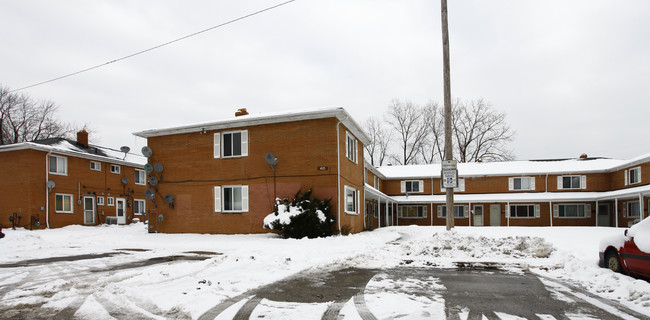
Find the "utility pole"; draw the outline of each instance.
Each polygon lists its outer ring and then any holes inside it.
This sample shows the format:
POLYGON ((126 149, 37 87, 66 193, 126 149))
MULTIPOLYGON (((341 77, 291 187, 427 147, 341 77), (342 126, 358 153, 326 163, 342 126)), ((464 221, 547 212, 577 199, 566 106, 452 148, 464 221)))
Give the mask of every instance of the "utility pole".
MULTIPOLYGON (((449 40, 448 27, 447 0, 441 0, 441 15, 442 29, 443 51, 443 71, 444 93, 444 111, 445 133, 444 159, 448 162, 453 161, 452 136, 451 101, 450 74, 449 40)), ((446 230, 449 231, 454 227, 454 188, 446 187, 446 230)))

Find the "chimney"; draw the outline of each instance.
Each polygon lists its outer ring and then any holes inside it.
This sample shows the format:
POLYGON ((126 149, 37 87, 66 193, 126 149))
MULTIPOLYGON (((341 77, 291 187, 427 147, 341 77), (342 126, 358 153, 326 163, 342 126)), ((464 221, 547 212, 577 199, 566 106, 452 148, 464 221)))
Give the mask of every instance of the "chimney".
POLYGON ((83 146, 84 147, 88 147, 88 132, 84 130, 80 130, 82 131, 77 132, 77 142, 78 144, 83 146))
POLYGON ((587 159, 588 157, 589 156, 585 153, 584 153, 580 155, 580 159, 587 159))
POLYGON ((247 108, 240 108, 235 114, 236 117, 247 115, 249 114, 246 109, 247 108))

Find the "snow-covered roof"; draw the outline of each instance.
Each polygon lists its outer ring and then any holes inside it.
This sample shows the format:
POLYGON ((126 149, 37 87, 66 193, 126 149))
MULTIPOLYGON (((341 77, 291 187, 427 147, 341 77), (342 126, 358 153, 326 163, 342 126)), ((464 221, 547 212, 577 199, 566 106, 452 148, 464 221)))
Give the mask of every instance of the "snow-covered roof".
MULTIPOLYGON (((632 161, 602 158, 588 158, 583 159, 541 160, 512 161, 500 162, 486 162, 458 163, 458 172, 460 177, 466 177, 524 175, 549 174, 560 174, 569 173, 576 174, 596 172, 607 172, 630 165, 632 161)), ((441 164, 426 164, 428 165, 384 166, 376 168, 388 179, 415 178, 439 178, 441 171, 441 164)), ((648 157, 642 158, 640 157, 634 161, 644 160, 647 161, 648 157)))
MULTIPOLYGON (((474 194, 454 193, 454 203, 493 203, 512 202, 516 203, 529 202, 550 202, 591 201, 627 198, 634 198, 641 194, 646 195, 650 194, 650 185, 639 186, 639 187, 603 192, 540 192, 518 193, 496 193, 474 194)), ((446 203, 446 194, 424 195, 412 195, 388 196, 381 194, 388 198, 401 204, 418 203, 446 203)), ((370 186, 366 185, 366 189, 370 186)))
POLYGON ((0 146, 0 152, 20 150, 30 149, 72 156, 94 160, 137 167, 143 167, 147 162, 146 157, 131 153, 125 153, 121 151, 105 147, 89 144, 87 147, 79 144, 75 141, 62 138, 51 138, 49 139, 39 140, 32 142, 27 142, 0 146))
POLYGON ((266 124, 318 119, 334 117, 340 121, 359 139, 365 144, 370 140, 361 127, 347 112, 343 107, 325 107, 327 108, 310 109, 265 113, 251 114, 228 118, 212 122, 195 124, 176 127, 147 130, 133 133, 134 135, 146 138, 160 136, 204 131, 202 130, 217 130, 266 124))

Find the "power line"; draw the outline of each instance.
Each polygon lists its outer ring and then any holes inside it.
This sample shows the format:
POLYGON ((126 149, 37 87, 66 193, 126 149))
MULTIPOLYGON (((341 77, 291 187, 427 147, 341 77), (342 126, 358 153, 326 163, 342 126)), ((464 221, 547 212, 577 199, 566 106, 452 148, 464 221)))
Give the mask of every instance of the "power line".
POLYGON ((10 92, 15 92, 52 82, 86 72, 123 60, 169 45, 206 32, 228 25, 253 16, 260 14, 296 1, 297 0, 289 0, 284 2, 234 19, 197 32, 172 40, 153 47, 130 54, 101 64, 71 73, 48 80, 34 84, 9 91, 10 92))

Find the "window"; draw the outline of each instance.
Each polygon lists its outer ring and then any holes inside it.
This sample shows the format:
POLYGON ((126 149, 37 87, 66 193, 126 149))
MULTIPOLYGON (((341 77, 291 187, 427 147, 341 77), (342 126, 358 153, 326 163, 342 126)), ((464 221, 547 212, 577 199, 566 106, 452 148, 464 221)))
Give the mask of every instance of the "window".
POLYGON ((104 197, 102 196, 97 196, 97 203, 98 207, 100 205, 104 205, 104 197))
POLYGON ((141 215, 145 214, 145 200, 139 199, 135 199, 134 202, 134 214, 141 215))
POLYGON ((248 212, 249 208, 248 195, 248 186, 218 186, 214 188, 215 212, 248 212))
POLYGON ((399 210, 399 217, 402 218, 411 219, 415 219, 426 218, 427 216, 427 207, 423 205, 418 206, 412 205, 414 206, 408 205, 410 206, 400 206, 398 210, 399 210))
POLYGON ((114 206, 114 198, 112 197, 108 197, 106 199, 107 201, 107 205, 110 206, 114 206))
POLYGON ((346 155, 348 159, 355 163, 357 163, 357 142, 356 138, 346 131, 346 155))
POLYGON ((627 217, 640 217, 640 205, 638 201, 629 201, 631 202, 627 202, 627 217))
POLYGON ((358 203, 358 191, 355 189, 351 187, 347 186, 344 187, 345 193, 345 212, 348 213, 355 214, 357 213, 358 203))
POLYGON ((379 189, 379 177, 375 176, 374 177, 374 187, 375 189, 379 189))
MULTIPOLYGON (((454 192, 465 192, 465 179, 463 178, 458 178, 458 187, 454 188, 454 192)), ((445 189, 442 184, 442 179, 440 179, 440 186, 441 192, 445 192, 445 189)))
POLYGON ((56 194, 55 197, 55 211, 58 213, 73 213, 73 196, 70 194, 56 194))
POLYGON ((248 130, 237 131, 220 133, 214 133, 214 158, 227 158, 247 156, 248 154, 248 130))
POLYGON ((636 184, 641 182, 641 167, 637 167, 627 170, 625 170, 625 185, 627 185, 636 184))
POLYGON ((405 181, 401 181, 401 192, 404 193, 419 193, 423 192, 423 188, 424 182, 423 180, 407 180, 405 181))
POLYGON ((577 175, 572 175, 568 176, 558 176, 558 189, 586 189, 586 176, 582 175, 583 176, 577 175))
POLYGON ((49 157, 49 173, 63 175, 67 175, 67 159, 66 157, 51 155, 49 157))
POLYGON ((524 204, 518 204, 506 206, 506 210, 509 211, 509 217, 514 218, 535 218, 540 216, 540 205, 524 204))
POLYGON ((90 169, 94 171, 101 171, 101 163, 99 162, 94 161, 90 161, 90 169))
POLYGON ((136 169, 135 170, 135 184, 138 185, 145 185, 146 183, 146 174, 144 170, 136 169))
MULTIPOLYGON (((454 218, 462 218, 466 217, 466 213, 470 210, 468 205, 455 205, 454 208, 454 218)), ((438 217, 441 218, 446 218, 446 205, 439 205, 438 208, 438 217)))
POLYGON ((554 217, 567 218, 580 218, 589 217, 590 205, 582 204, 559 204, 554 210, 554 214, 557 208, 557 215, 554 217))
POLYGON ((121 167, 118 165, 111 164, 110 167, 110 172, 116 174, 120 174, 121 170, 121 167))
POLYGON ((512 177, 514 178, 509 178, 509 190, 534 190, 535 188, 535 177, 512 177))

